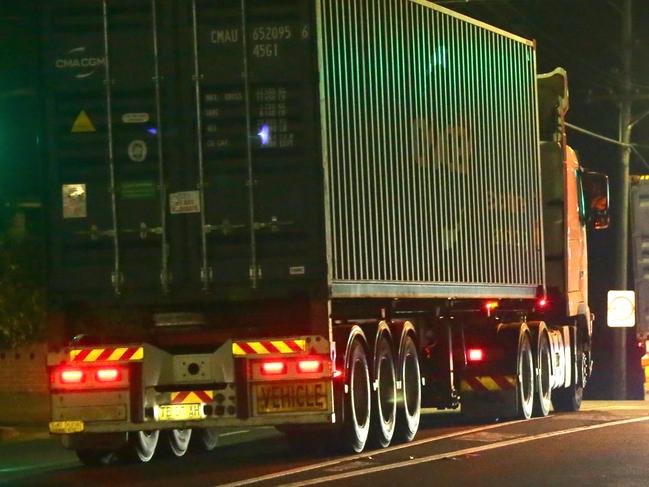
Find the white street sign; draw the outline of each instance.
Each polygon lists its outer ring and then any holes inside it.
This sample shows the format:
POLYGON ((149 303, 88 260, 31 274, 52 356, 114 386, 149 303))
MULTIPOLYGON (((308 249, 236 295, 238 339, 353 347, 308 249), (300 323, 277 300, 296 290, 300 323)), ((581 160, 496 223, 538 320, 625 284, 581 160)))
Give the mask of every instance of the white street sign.
POLYGON ((635 326, 635 291, 620 291, 612 290, 608 292, 608 305, 607 322, 609 327, 631 327, 635 326))

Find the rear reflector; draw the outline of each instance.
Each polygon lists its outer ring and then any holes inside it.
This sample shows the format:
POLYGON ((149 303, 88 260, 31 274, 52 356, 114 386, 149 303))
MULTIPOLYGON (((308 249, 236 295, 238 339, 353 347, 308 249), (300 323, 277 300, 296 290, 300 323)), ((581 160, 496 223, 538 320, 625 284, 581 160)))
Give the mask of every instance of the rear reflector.
POLYGON ((63 384, 78 384, 84 382, 85 378, 85 375, 83 371, 78 369, 68 369, 61 371, 60 377, 63 384))
POLYGON ((483 361, 484 359, 484 351, 481 349, 469 349, 468 352, 468 360, 471 362, 476 362, 483 361))
POLYGON ((298 363, 298 371, 304 373, 312 373, 321 372, 323 369, 323 364, 321 360, 317 359, 308 359, 306 360, 300 360, 298 363))
POLYGON ((121 380, 121 373, 119 369, 115 368, 101 368, 96 371, 95 377, 98 382, 106 383, 109 382, 116 382, 121 380))
POLYGON ((281 361, 275 361, 271 362, 264 362, 261 367, 262 374, 267 375, 276 375, 285 374, 287 369, 286 363, 281 361))

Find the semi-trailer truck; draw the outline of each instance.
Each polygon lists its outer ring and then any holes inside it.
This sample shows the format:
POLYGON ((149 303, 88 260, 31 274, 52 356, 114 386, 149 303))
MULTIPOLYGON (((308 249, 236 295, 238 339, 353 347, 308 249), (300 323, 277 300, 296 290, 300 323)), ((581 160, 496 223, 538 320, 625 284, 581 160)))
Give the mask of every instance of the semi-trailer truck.
POLYGON ((71 0, 43 4, 43 94, 49 193, 49 295, 65 330, 96 330, 75 336, 66 348, 50 353, 52 431, 87 464, 104 463, 117 452, 141 461, 150 461, 160 443, 180 457, 192 442, 211 450, 216 444, 215 428, 275 426, 295 445, 328 442, 350 452, 415 438, 423 408, 458 409, 470 417, 524 417, 578 409, 590 371, 593 316, 588 305, 586 227, 604 228, 608 222, 607 177, 584 170, 566 140, 564 118, 568 108, 567 75, 562 69, 537 77, 535 43, 423 0, 71 0))

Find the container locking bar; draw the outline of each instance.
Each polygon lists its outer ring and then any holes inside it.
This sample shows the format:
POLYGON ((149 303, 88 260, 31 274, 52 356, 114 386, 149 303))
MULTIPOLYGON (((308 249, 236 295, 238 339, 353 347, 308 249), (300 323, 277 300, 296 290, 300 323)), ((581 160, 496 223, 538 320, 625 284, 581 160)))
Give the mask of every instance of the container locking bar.
POLYGON ((163 79, 160 74, 160 63, 158 39, 157 10, 157 0, 151 0, 152 22, 152 39, 154 59, 154 74, 153 81, 155 88, 156 116, 156 136, 158 152, 158 167, 160 202, 160 227, 152 228, 147 228, 146 224, 141 224, 140 238, 145 239, 149 233, 155 233, 161 235, 161 262, 160 283, 162 291, 166 295, 169 291, 169 286, 171 277, 169 270, 169 243, 167 235, 167 188, 165 178, 165 171, 164 158, 161 96, 161 83, 163 79))
POLYGON ((255 194, 254 189, 255 185, 253 161, 252 158, 252 133, 250 80, 248 48, 248 31, 246 11, 246 0, 241 0, 241 16, 242 38, 243 62, 243 75, 245 98, 246 128, 246 150, 248 169, 248 184, 249 220, 250 242, 251 259, 250 268, 254 270, 250 273, 251 285, 253 289, 257 288, 259 279, 261 274, 257 256, 255 212, 255 194))
POLYGON ((109 190, 111 201, 111 208, 113 229, 109 231, 103 232, 106 236, 111 236, 113 240, 114 260, 113 271, 111 277, 111 281, 116 295, 121 295, 121 286, 123 282, 123 276, 121 272, 120 260, 120 247, 118 231, 118 220, 116 194, 116 185, 114 151, 114 142, 112 120, 112 84, 109 46, 108 11, 107 0, 102 0, 103 18, 103 38, 105 62, 105 78, 104 82, 105 88, 107 125, 107 141, 110 185, 109 190))
POLYGON ((192 7, 193 39, 193 55, 194 73, 193 77, 195 89, 196 109, 198 166, 199 180, 197 187, 199 191, 200 205, 201 240, 202 254, 201 279, 204 292, 208 292, 213 273, 208 261, 205 197, 205 163, 204 158, 203 135, 201 88, 202 75, 200 71, 199 55, 198 16, 196 0, 192 0, 192 7))

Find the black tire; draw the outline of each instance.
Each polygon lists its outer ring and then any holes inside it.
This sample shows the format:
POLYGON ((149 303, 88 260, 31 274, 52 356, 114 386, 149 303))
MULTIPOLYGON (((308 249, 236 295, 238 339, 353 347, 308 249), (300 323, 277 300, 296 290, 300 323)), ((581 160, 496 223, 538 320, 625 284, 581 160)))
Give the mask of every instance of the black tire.
POLYGON ((166 446, 169 453, 176 457, 183 457, 188 451, 192 433, 192 429, 173 429, 163 432, 166 440, 166 446))
POLYGON ((396 372, 395 367, 394 355, 390 341, 385 335, 378 340, 375 350, 374 365, 374 376, 376 387, 372 394, 372 414, 369 441, 372 446, 384 448, 388 447, 395 433, 397 404, 396 372))
POLYGON ((86 449, 75 450, 75 452, 78 458, 85 466, 103 466, 110 465, 116 462, 117 458, 115 453, 111 451, 86 449))
POLYGON ((218 430, 215 428, 202 428, 193 430, 192 436, 192 440, 190 443, 190 448, 194 451, 198 451, 209 452, 214 450, 219 445, 219 439, 218 430))
POLYGON ((148 463, 152 459, 156 452, 157 446, 159 441, 160 433, 157 429, 152 431, 142 431, 129 433, 128 438, 128 444, 122 452, 121 452, 125 460, 144 463, 148 463))
MULTIPOLYGON (((584 389, 581 383, 579 384, 574 384, 568 387, 556 389, 552 391, 552 403, 553 407, 556 412, 576 412, 580 410, 582 402, 584 389)), ((583 371, 585 362, 589 360, 586 353, 582 352, 580 355, 577 366, 583 371)))
POLYGON ((518 416, 523 419, 528 419, 532 416, 534 407, 534 384, 535 380, 534 375, 534 363, 530 336, 526 329, 521 328, 519 336, 517 355, 517 390, 518 416))
POLYGON ((552 403, 553 407, 556 412, 576 412, 580 410, 583 398, 584 386, 587 380, 590 367, 590 352, 586 349, 589 348, 580 341, 578 341, 579 346, 578 350, 578 354, 576 358, 577 362, 577 369, 580 376, 574 379, 577 383, 568 387, 553 390, 552 395, 552 403))
POLYGON ((399 441, 408 442, 413 440, 419 428, 421 413, 421 375, 417 347, 412 337, 409 334, 405 339, 400 353, 398 374, 402 387, 402 392, 397 411, 397 416, 395 436, 399 441))
POLYGON ((555 389, 552 393, 552 403, 553 407, 556 412, 576 412, 580 410, 583 396, 583 389, 581 386, 573 385, 567 388, 555 389))
POLYGON ((551 354, 549 338, 546 330, 542 327, 539 331, 535 356, 535 394, 533 415, 543 417, 549 414, 552 402, 551 397, 552 392, 551 387, 551 366, 551 354))
POLYGON ((357 453, 362 452, 366 444, 369 434, 371 414, 371 395, 370 378, 367 353, 365 345, 361 339, 355 338, 351 344, 348 351, 347 369, 346 374, 348 391, 345 396, 345 419, 343 427, 343 437, 341 447, 345 450, 357 453))

